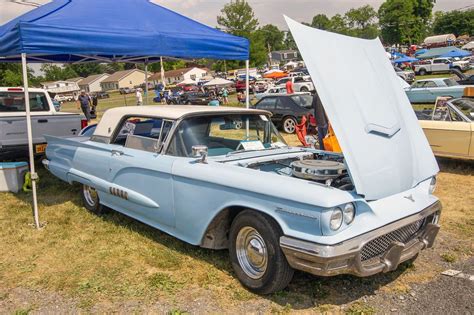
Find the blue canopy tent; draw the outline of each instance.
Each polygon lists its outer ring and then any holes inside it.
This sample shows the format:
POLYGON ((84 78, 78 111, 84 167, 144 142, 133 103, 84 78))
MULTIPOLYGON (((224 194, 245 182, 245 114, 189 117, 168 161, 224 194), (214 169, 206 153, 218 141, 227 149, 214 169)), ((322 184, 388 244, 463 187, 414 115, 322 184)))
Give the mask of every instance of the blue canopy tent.
MULTIPOLYGON (((39 228, 39 219, 36 195, 36 176, 34 163, 27 75, 27 62, 48 63, 121 62, 144 63, 146 69, 147 62, 158 61, 162 56, 178 58, 203 58, 246 61, 247 79, 249 74, 249 43, 247 39, 231 35, 207 26, 146 0, 124 0, 120 1, 110 0, 93 1, 87 0, 55 0, 0 26, 0 62, 22 62, 31 175, 33 190, 33 205, 35 216, 35 224, 39 228)), ((247 105, 249 107, 249 89, 247 80, 247 105)))
POLYGON ((419 60, 416 58, 411 57, 407 56, 405 56, 394 60, 393 62, 399 64, 399 63, 414 62, 419 60))
POLYGON ((419 49, 421 50, 417 50, 414 54, 415 56, 426 53, 428 50, 429 49, 419 49))
POLYGON ((468 51, 462 50, 460 49, 456 49, 458 50, 453 50, 449 52, 442 55, 440 56, 443 57, 451 57, 453 58, 458 57, 462 58, 463 57, 469 56, 472 54, 468 51))

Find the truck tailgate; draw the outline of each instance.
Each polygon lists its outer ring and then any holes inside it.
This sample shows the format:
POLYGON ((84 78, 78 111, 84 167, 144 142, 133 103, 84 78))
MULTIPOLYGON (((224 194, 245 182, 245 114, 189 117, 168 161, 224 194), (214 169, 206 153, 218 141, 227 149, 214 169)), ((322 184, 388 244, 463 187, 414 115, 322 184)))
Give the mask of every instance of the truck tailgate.
MULTIPOLYGON (((56 136, 70 136, 77 135, 81 129, 81 116, 77 114, 63 114, 59 115, 31 115, 32 122, 33 138, 33 143, 43 143, 45 142, 44 134, 56 136)), ((0 146, 19 145, 26 144, 28 143, 27 136, 26 116, 22 115, 17 116, 5 117, 0 117, 0 146)))

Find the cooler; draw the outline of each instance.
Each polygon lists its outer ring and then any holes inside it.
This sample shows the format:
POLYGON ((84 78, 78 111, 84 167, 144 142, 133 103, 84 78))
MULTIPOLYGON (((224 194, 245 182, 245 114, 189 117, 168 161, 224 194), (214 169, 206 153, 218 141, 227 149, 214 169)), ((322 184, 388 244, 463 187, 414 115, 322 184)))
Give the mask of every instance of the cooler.
POLYGON ((0 162, 0 192, 4 192, 8 191, 16 193, 22 188, 24 181, 24 177, 26 172, 28 172, 28 162, 0 162))

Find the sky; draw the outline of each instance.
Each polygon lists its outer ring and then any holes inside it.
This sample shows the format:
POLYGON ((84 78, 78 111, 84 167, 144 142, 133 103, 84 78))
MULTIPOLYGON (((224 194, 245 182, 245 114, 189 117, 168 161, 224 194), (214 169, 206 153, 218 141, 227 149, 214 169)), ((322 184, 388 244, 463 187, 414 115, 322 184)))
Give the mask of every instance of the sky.
MULTIPOLYGON (((339 13, 343 14, 350 9, 362 6, 368 4, 377 9, 385 0, 248 0, 253 9, 261 25, 270 24, 274 24, 283 29, 287 29, 283 17, 283 13, 294 19, 301 22, 310 22, 313 16, 317 14, 323 13, 329 16, 339 13)), ((221 8, 230 0, 152 0, 152 1, 207 25, 212 26, 217 26, 216 18, 220 13, 221 8)), ((43 4, 49 2, 48 0, 0 0, 0 25, 33 8, 29 3, 34 3, 43 4)), ((473 0, 437 0, 433 11, 447 11, 462 8, 473 4, 473 0)))

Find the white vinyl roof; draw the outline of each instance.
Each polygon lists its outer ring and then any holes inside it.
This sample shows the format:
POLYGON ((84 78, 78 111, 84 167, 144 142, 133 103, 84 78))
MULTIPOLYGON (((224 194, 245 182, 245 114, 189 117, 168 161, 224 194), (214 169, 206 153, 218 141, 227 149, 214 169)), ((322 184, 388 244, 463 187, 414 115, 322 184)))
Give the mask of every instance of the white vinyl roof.
POLYGON ((186 116, 195 116, 211 114, 228 113, 271 114, 266 111, 236 107, 212 106, 179 105, 159 105, 157 106, 133 106, 117 107, 106 110, 97 127, 93 136, 109 137, 111 136, 117 125, 124 117, 143 116, 158 117, 171 120, 177 120, 186 116))

